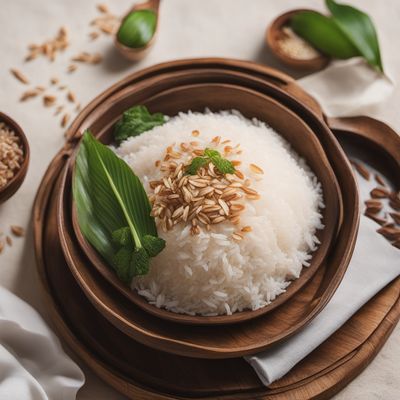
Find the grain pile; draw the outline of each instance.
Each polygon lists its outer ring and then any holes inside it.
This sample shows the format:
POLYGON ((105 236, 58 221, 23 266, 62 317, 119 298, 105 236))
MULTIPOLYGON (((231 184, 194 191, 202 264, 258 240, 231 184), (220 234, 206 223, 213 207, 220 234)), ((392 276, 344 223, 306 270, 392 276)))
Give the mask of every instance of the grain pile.
POLYGON ((17 172, 20 168, 24 157, 23 150, 20 143, 20 139, 11 128, 7 126, 4 122, 0 122, 0 190, 10 182, 14 177, 17 172))

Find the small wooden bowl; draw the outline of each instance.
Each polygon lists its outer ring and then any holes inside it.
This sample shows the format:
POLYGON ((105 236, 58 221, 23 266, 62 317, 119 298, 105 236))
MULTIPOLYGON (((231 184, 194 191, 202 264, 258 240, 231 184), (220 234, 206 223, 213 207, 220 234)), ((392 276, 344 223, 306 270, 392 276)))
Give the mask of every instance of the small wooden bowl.
POLYGON ((268 28, 266 34, 266 41, 271 50, 275 55, 278 58, 284 63, 289 66, 301 70, 316 71, 322 69, 330 62, 330 58, 322 54, 317 57, 309 59, 305 59, 293 58, 284 51, 282 49, 279 42, 283 35, 284 35, 283 28, 289 24, 291 18, 297 13, 307 11, 313 11, 315 10, 303 9, 294 9, 296 10, 289 11, 276 18, 268 28))
POLYGON ((114 44, 118 51, 126 58, 132 61, 138 61, 145 57, 154 43, 157 34, 158 28, 159 14, 158 12, 160 0, 149 0, 149 1, 136 5, 127 12, 122 21, 120 26, 124 23, 125 19, 133 12, 140 10, 146 9, 154 11, 157 15, 156 26, 155 31, 152 37, 148 43, 144 46, 137 48, 130 47, 123 44, 118 40, 117 33, 114 36, 114 44))
POLYGON ((11 118, 4 113, 0 112, 0 121, 5 123, 14 131, 16 135, 20 138, 23 151, 24 158, 20 168, 16 173, 14 177, 4 186, 0 190, 0 204, 4 202, 14 195, 16 191, 20 188, 25 178, 28 169, 30 153, 28 141, 21 127, 11 118))

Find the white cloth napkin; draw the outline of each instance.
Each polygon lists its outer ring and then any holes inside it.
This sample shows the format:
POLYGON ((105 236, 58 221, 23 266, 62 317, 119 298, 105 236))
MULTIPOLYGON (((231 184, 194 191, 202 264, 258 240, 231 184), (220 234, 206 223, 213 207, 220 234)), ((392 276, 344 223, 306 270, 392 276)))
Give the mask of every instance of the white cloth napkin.
MULTIPOLYGON (((324 309, 308 326, 292 337, 267 351, 245 358, 255 370, 263 384, 267 386, 284 375, 300 361, 315 349, 338 329, 358 310, 370 299, 390 282, 400 275, 400 250, 394 247, 382 236, 375 231, 380 227, 376 223, 365 216, 361 216, 359 232, 352 259, 342 282, 329 303, 324 309)), ((369 182, 360 181, 360 197, 365 199, 370 187, 369 182)))
POLYGON ((65 354, 57 338, 45 323, 42 318, 32 307, 4 288, 0 286, 0 400, 72 400, 76 398, 76 393, 84 382, 84 375, 77 365, 65 354))
POLYGON ((330 117, 351 116, 362 115, 368 110, 384 102, 394 90, 394 83, 385 75, 380 74, 369 66, 363 58, 353 58, 348 60, 340 60, 332 62, 326 69, 296 81, 320 103, 326 115, 330 117))

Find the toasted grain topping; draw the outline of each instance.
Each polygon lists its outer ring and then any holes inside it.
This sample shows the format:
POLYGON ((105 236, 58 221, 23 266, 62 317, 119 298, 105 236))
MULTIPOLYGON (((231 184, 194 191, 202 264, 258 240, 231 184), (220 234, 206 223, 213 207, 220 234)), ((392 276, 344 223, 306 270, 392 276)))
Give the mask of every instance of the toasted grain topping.
POLYGON ((31 89, 26 91, 21 95, 20 100, 22 102, 23 102, 32 98, 36 97, 40 93, 39 91, 34 89, 31 89))
POLYGON ((59 78, 57 77, 53 77, 50 79, 50 83, 53 85, 57 85, 59 82, 59 78))
POLYGON ((193 130, 192 132, 192 136, 196 137, 199 136, 200 132, 197 130, 193 130))
POLYGON ((7 245, 11 247, 13 243, 13 242, 10 236, 7 235, 6 237, 6 241, 7 245))
POLYGON ((91 54, 87 52, 82 52, 72 58, 72 61, 77 62, 92 64, 97 64, 101 62, 103 57, 102 57, 100 53, 95 53, 91 54))
POLYGON ((377 230, 377 232, 381 234, 389 240, 393 241, 400 240, 400 229, 394 228, 396 227, 383 226, 383 227, 377 230))
POLYGON ((102 13, 108 14, 109 13, 109 9, 107 5, 105 4, 98 4, 97 7, 98 11, 102 13))
POLYGON ((377 183, 382 186, 386 186, 386 184, 382 177, 378 174, 375 174, 374 177, 377 183))
POLYGON ((5 246, 5 244, 3 240, 0 240, 0 255, 3 251, 5 246))
POLYGON ((67 94, 67 98, 69 102, 70 100, 70 102, 74 103, 76 102, 76 98, 75 94, 71 91, 70 90, 67 94))
POLYGON ((385 218, 379 216, 375 213, 367 212, 366 210, 365 214, 367 217, 373 220, 378 223, 378 224, 383 226, 387 221, 385 218))
POLYGON ((259 174, 264 174, 264 173, 263 169, 255 164, 252 164, 252 162, 249 166, 250 170, 254 173, 259 174))
MULTIPOLYGON (((226 222, 239 226, 241 213, 246 207, 240 202, 246 194, 252 201, 260 198, 259 193, 250 187, 251 182, 248 180, 246 187, 240 179, 244 179, 243 174, 238 176, 231 174, 221 174, 214 166, 212 162, 200 167, 195 175, 186 175, 185 170, 195 156, 204 153, 204 149, 198 148, 199 144, 195 141, 189 144, 181 143, 177 145, 179 151, 175 149, 175 144, 168 146, 165 152, 164 162, 157 160, 154 165, 165 175, 159 180, 149 182, 150 189, 154 191, 149 196, 152 206, 152 214, 158 221, 161 227, 166 232, 179 223, 191 224, 191 234, 201 233, 201 227, 211 231, 213 225, 226 222)), ((217 136, 212 140, 216 148, 221 142, 221 137, 217 136)), ((251 231, 251 227, 247 225, 239 236, 251 231)))
POLYGON ((252 231, 252 227, 250 226, 245 226, 240 230, 243 232, 250 232, 252 231))
POLYGON ((29 79, 20 71, 14 68, 13 67, 10 71, 14 77, 22 83, 25 84, 29 84, 29 79))
POLYGON ((232 235, 232 239, 239 242, 240 241, 243 239, 243 236, 241 232, 234 232, 232 235))
POLYGON ((73 73, 72 72, 76 71, 77 67, 78 66, 74 64, 70 64, 67 68, 67 72, 69 73, 73 73))
POLYGON ((392 217, 396 224, 400 225, 400 213, 398 212, 391 212, 393 213, 389 213, 391 217, 392 217))

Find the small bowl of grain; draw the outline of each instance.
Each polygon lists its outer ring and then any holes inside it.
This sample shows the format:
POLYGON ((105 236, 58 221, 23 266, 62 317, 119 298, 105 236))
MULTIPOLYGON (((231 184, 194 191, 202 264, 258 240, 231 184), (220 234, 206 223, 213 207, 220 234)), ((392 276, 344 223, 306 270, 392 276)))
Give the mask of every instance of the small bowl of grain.
POLYGON ((21 127, 11 118, 0 111, 0 204, 6 201, 17 191, 24 181, 27 171, 29 163, 29 145, 26 137, 21 127))
POLYGON ((330 58, 320 52, 299 36, 291 29, 290 24, 291 18, 297 13, 311 10, 301 9, 297 9, 286 12, 275 19, 268 28, 266 34, 266 40, 267 44, 276 57, 285 64, 293 68, 301 70, 316 71, 324 68, 329 63, 330 58))

